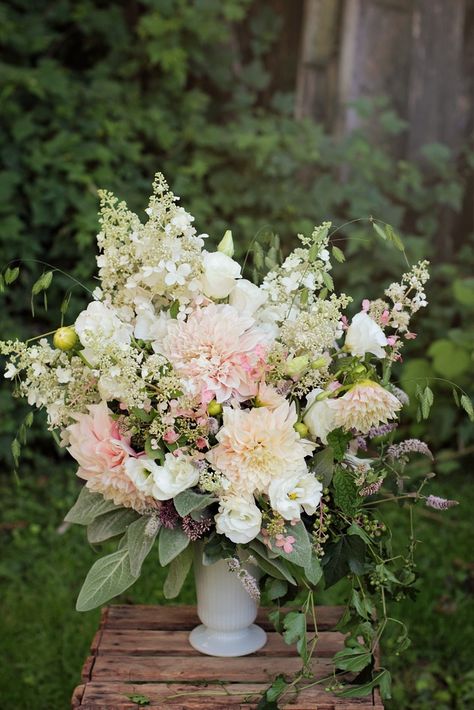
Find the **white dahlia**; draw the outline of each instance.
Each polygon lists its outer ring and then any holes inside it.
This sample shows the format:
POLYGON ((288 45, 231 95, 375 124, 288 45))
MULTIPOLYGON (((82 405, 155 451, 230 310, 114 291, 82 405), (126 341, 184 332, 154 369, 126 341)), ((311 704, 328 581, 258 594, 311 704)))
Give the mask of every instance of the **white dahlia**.
POLYGON ((334 424, 336 428, 341 427, 347 431, 354 430, 364 434, 374 427, 382 423, 387 423, 389 419, 396 419, 396 414, 402 405, 398 399, 376 382, 368 380, 364 380, 355 385, 341 397, 330 401, 331 406, 334 411, 334 424))

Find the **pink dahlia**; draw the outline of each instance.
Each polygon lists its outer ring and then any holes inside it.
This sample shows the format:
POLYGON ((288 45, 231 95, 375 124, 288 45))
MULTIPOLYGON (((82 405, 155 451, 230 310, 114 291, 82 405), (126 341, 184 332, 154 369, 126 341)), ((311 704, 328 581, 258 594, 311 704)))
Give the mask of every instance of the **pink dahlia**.
POLYGON ((193 312, 185 322, 174 320, 169 323, 167 335, 164 340, 163 351, 184 383, 187 393, 201 398, 201 402, 207 402, 214 398, 219 402, 223 402, 233 397, 241 401, 255 396, 261 375, 266 335, 255 324, 253 317, 241 315, 230 305, 212 304, 193 312))
POLYGON ((130 438, 120 432, 118 422, 113 419, 105 401, 97 405, 89 405, 87 414, 74 414, 75 423, 66 428, 69 444, 68 451, 79 464, 77 475, 87 481, 86 485, 91 491, 101 493, 106 499, 111 500, 117 505, 133 508, 140 512, 153 503, 138 490, 125 472, 124 463, 131 456, 136 456, 130 445, 130 438))
POLYGON ((396 414, 402 405, 398 399, 376 382, 368 380, 364 380, 355 385, 341 397, 333 400, 328 401, 334 412, 334 428, 341 427, 347 431, 354 430, 364 434, 372 428, 382 423, 387 423, 389 419, 396 419, 396 414))

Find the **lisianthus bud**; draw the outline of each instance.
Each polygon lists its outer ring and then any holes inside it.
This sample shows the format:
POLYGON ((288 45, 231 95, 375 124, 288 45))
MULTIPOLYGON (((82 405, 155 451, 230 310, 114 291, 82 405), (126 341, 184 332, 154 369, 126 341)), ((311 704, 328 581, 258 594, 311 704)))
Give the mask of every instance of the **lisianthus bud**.
POLYGON ((233 241, 232 234, 231 230, 227 230, 224 235, 217 247, 217 251, 221 252, 230 257, 232 257, 234 253, 234 246, 233 241))
POLYGON ((309 432, 309 430, 307 426, 302 422, 297 422, 294 426, 294 428, 300 436, 302 438, 306 438, 309 432))
POLYGON ((213 400, 208 404, 207 408, 208 414, 213 417, 218 415, 222 413, 223 409, 222 405, 215 400, 213 400))
POLYGON ((54 346, 58 349, 66 352, 71 350, 75 348, 79 342, 75 329, 71 326, 59 328, 55 333, 53 338, 53 342, 54 346))
POLYGON ((310 365, 311 369, 316 370, 320 369, 322 367, 327 363, 327 359, 324 357, 320 357, 313 361, 310 365))
POLYGON ((299 356, 287 361, 285 369, 286 373, 291 377, 296 377, 300 375, 307 369, 309 362, 309 358, 306 356, 299 356))

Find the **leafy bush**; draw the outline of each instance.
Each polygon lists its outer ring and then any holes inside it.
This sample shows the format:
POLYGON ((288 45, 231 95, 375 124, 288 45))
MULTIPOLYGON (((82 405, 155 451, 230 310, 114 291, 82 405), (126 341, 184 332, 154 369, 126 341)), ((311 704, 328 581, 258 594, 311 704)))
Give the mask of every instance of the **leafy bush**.
MULTIPOLYGON (((358 111, 372 126, 375 120, 387 140, 374 145, 369 128, 362 128, 337 141, 318 124, 293 119, 293 97, 279 90, 277 80, 268 73, 266 61, 278 36, 279 22, 267 5, 249 0, 193 0, 153 0, 119 3, 102 0, 60 0, 55 4, 14 0, 0 8, 0 33, 3 124, 0 133, 4 169, 0 173, 0 245, 4 264, 20 256, 26 262, 16 292, 7 296, 0 317, 3 338, 30 332, 27 301, 20 296, 44 268, 32 259, 54 263, 90 285, 94 270, 94 239, 96 231, 97 187, 112 189, 136 209, 157 168, 163 171, 197 219, 198 227, 217 239, 230 227, 242 254, 257 234, 263 240, 270 224, 277 230, 286 251, 297 234, 330 217, 338 224, 374 214, 406 231, 409 256, 435 255, 435 238, 448 213, 460 212, 472 155, 458 165, 444 146, 426 146, 425 168, 391 157, 390 140, 404 130, 404 124, 382 100, 358 102, 358 111)), ((432 375, 456 379, 469 388, 469 368, 472 362, 472 280, 466 254, 459 254, 458 265, 436 266, 430 320, 424 322, 425 336, 410 347, 413 377, 432 375)), ((341 230, 339 247, 360 252, 360 269, 343 273, 351 290, 364 297, 369 283, 375 296, 399 266, 384 244, 374 245, 369 223, 362 222, 341 230)), ((435 442, 468 445, 468 433, 457 427, 456 411, 442 404, 432 437, 435 442)), ((71 283, 61 274, 48 292, 49 307, 56 323, 58 308, 71 283)), ((3 442, 18 428, 18 417, 2 398, 6 413, 3 442)), ((75 299, 69 318, 81 307, 80 290, 72 283, 75 299)), ((38 328, 49 331, 49 314, 44 311, 38 328)), ((450 399, 450 388, 438 387, 450 399)))

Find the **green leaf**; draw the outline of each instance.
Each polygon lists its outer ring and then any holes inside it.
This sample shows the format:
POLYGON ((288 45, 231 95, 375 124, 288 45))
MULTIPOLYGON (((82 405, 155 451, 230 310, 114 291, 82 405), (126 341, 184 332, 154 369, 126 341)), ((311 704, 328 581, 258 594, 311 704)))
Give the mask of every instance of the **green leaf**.
POLYGON ((335 461, 342 461, 347 450, 348 445, 353 436, 351 432, 345 432, 340 428, 329 433, 327 437, 328 445, 332 448, 335 461))
POLYGON ((361 498, 358 494, 358 489, 350 472, 342 467, 337 467, 333 476, 334 494, 334 499, 336 506, 340 508, 343 513, 349 516, 354 515, 358 509, 361 503, 361 498))
POLYGON ((87 532, 88 541, 93 544, 99 543, 122 533, 127 529, 128 525, 138 518, 138 514, 134 510, 127 508, 122 508, 107 512, 97 517, 88 525, 87 532))
POLYGON ((283 638, 288 645, 296 642, 301 638, 306 636, 306 631, 307 627, 306 620, 306 616, 303 612, 297 611, 292 611, 285 615, 283 624, 284 628, 283 638))
POLYGON ((267 586, 268 593, 271 600, 275 600, 282 597, 287 593, 288 589, 288 585, 286 581, 278 579, 273 579, 269 578, 268 582, 270 582, 267 586))
POLYGON ((293 550, 291 553, 287 553, 281 548, 274 547, 273 552, 279 556, 283 557, 294 564, 301 567, 305 568, 311 564, 312 548, 308 533, 303 523, 299 521, 296 525, 287 527, 287 534, 292 536, 296 539, 293 545, 293 550))
POLYGON ((165 566, 171 562, 175 558, 189 545, 190 540, 181 528, 177 528, 171 529, 162 527, 160 531, 158 548, 159 552, 159 560, 161 565, 165 566))
MULTIPOLYGON (((375 675, 371 681, 360 685, 351 686, 347 689, 337 693, 338 697, 365 697, 371 694, 375 687, 380 686, 382 695, 382 684, 386 692, 387 688, 389 693, 390 693, 390 673, 384 669, 375 675)), ((390 694, 384 699, 392 697, 390 694)))
POLYGON ((405 248, 403 243, 401 239, 398 235, 393 229, 390 225, 386 225, 386 233, 389 240, 399 251, 404 252, 405 248))
POLYGON ((49 271, 42 274, 38 280, 33 284, 31 291, 33 295, 37 295, 42 291, 47 290, 51 284, 53 276, 53 271, 49 271))
POLYGON ((19 267, 16 267, 12 268, 7 268, 5 271, 4 276, 4 280, 7 285, 11 284, 18 278, 20 271, 19 267))
POLYGON ((320 562, 317 556, 313 552, 310 564, 305 567, 305 574, 309 582, 314 586, 318 584, 323 575, 323 570, 320 562))
POLYGON ((327 587, 330 587, 347 574, 351 572, 359 575, 364 573, 365 567, 365 556, 366 546, 362 539, 353 535, 351 536, 343 536, 336 542, 332 542, 327 545, 325 550, 325 554, 322 560, 322 564, 327 587))
POLYGON ((334 655, 333 661, 336 668, 347 671, 359 672, 370 664, 372 660, 372 654, 364 647, 359 644, 356 645, 358 646, 345 648, 334 655))
POLYGON ((345 261, 345 256, 342 250, 336 246, 332 246, 332 253, 334 258, 340 263, 344 263, 345 261))
POLYGON ((144 695, 140 694, 132 694, 125 696, 130 699, 130 701, 140 706, 145 706, 150 704, 151 702, 150 698, 144 695))
POLYGON ((474 410, 472 402, 470 398, 465 394, 463 394, 460 399, 460 403, 461 405, 468 415, 469 419, 474 422, 474 410))
POLYGON ((324 284, 329 291, 333 291, 334 289, 334 284, 333 280, 331 276, 328 272, 323 271, 322 273, 321 271, 321 276, 324 284))
POLYGON ((133 575, 138 577, 141 571, 142 564, 152 548, 159 530, 158 524, 151 529, 154 531, 150 534, 149 526, 150 520, 150 516, 142 516, 130 524, 127 530, 127 546, 129 551, 130 563, 130 568, 133 575))
POLYGON ((192 512, 202 510, 218 500, 216 497, 210 494, 200 494, 190 489, 186 489, 177 495, 173 500, 176 510, 181 517, 184 517, 192 512))
POLYGON ((180 592, 182 587, 191 567, 193 559, 193 551, 191 546, 187 546, 170 564, 168 574, 163 587, 164 595, 166 599, 172 599, 177 597, 180 592))
POLYGON ((163 464, 165 459, 165 455, 161 448, 152 448, 151 443, 149 438, 145 442, 145 452, 148 458, 150 458, 154 460, 159 459, 161 464, 163 464))
POLYGON ((374 229, 378 236, 379 236, 385 241, 387 240, 387 236, 384 229, 378 224, 376 222, 372 222, 373 229, 374 229))
POLYGON ((421 410, 423 419, 428 419, 430 411, 434 400, 434 396, 432 390, 427 385, 422 393, 421 400, 421 410))
POLYGON ((88 611, 98 607, 124 591, 136 581, 136 577, 130 571, 129 550, 125 547, 96 561, 90 570, 79 593, 76 605, 76 611, 88 611))
POLYGON ((174 319, 177 317, 179 310, 179 305, 180 305, 178 300, 175 300, 172 304, 169 310, 170 317, 174 319))
POLYGON ((365 543, 370 544, 373 542, 367 534, 360 526, 353 522, 350 527, 346 530, 348 535, 356 535, 360 537, 365 543))
POLYGON ((277 700, 282 694, 288 686, 288 684, 283 675, 279 674, 275 679, 270 687, 266 692, 266 697, 268 701, 273 702, 277 700))
POLYGON ((296 585, 296 581, 294 577, 288 569, 285 562, 277 557, 269 558, 266 546, 257 540, 255 540, 250 543, 249 547, 256 559, 260 568, 265 572, 276 579, 283 581, 284 580, 288 581, 291 585, 296 585))
POLYGON ((92 492, 85 486, 83 486, 76 502, 65 517, 65 521, 82 525, 89 525, 94 519, 100 515, 110 511, 120 509, 111 501, 105 500, 101 494, 92 492))
POLYGON ((320 481, 321 479, 324 488, 328 487, 332 480, 334 465, 334 453, 332 448, 328 446, 314 455, 311 464, 311 471, 320 481))
POLYGON ((364 618, 371 618, 373 610, 373 606, 368 597, 361 595, 358 591, 354 589, 351 596, 351 604, 356 610, 359 615, 364 618))

